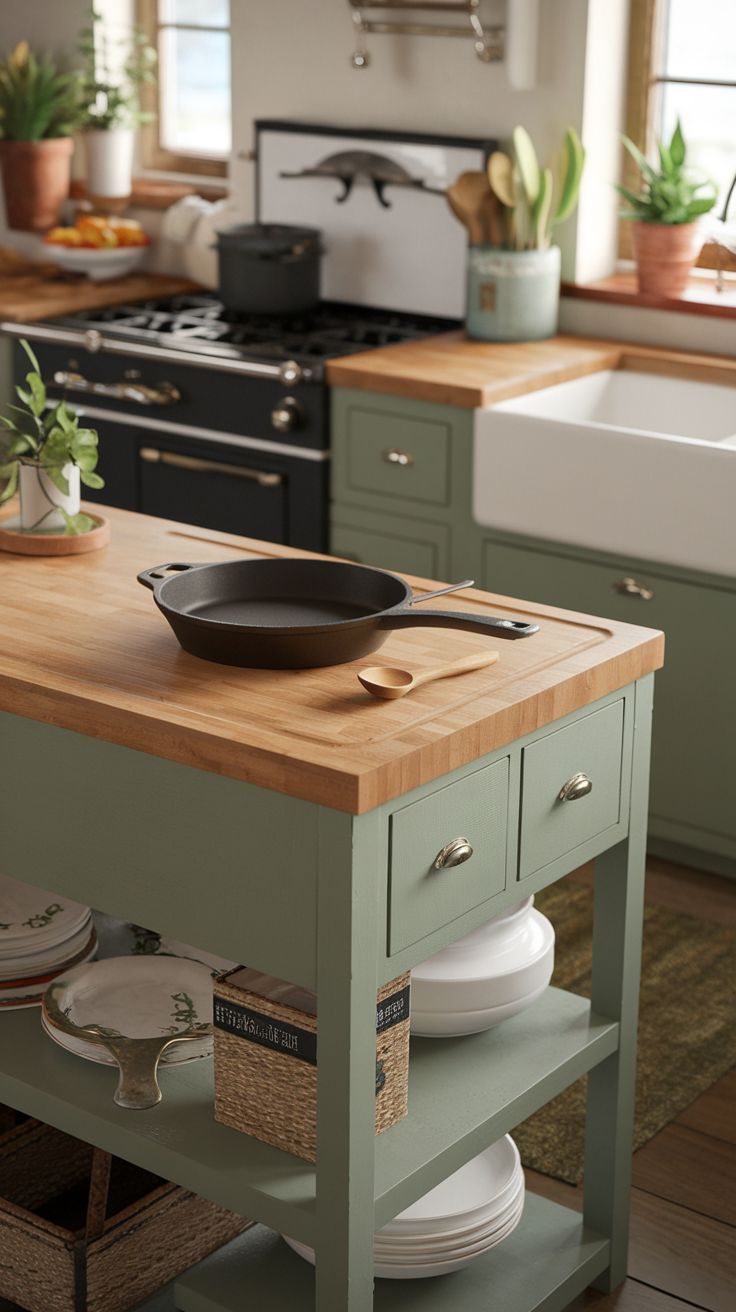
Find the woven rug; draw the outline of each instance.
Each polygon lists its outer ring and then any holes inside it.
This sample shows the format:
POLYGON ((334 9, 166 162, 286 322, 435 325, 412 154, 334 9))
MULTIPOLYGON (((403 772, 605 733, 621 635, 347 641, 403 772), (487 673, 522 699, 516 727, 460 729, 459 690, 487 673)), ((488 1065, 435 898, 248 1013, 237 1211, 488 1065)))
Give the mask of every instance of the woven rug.
MULTIPOLYGON (((736 930, 650 905, 645 910, 639 1024, 634 1149, 641 1147, 736 1063, 736 930)), ((525 1166, 575 1185, 583 1177, 586 1078, 570 1087, 513 1131, 525 1166)), ((538 893, 534 905, 550 919, 556 930, 556 964, 551 984, 589 998, 590 993, 593 890, 564 880, 538 893)))

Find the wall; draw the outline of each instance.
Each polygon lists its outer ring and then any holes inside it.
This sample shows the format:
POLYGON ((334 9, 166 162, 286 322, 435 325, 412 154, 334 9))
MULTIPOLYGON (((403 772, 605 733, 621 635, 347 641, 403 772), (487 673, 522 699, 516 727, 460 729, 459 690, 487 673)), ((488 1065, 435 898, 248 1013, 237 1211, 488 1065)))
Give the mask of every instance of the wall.
POLYGON ((91 0, 13 0, 2 0, 0 7, 0 55, 12 49, 20 40, 27 39, 34 52, 39 54, 50 53, 60 62, 74 54, 78 32, 86 23, 83 12, 91 7, 91 0))
MULTIPOLYGON (((246 158, 252 146, 252 121, 259 116, 357 127, 366 126, 463 135, 507 137, 519 121, 529 129, 543 163, 557 150, 567 124, 583 129, 588 10, 594 11, 597 25, 596 58, 604 58, 606 70, 617 57, 616 47, 607 50, 600 39, 603 11, 615 11, 616 21, 625 28, 629 0, 542 0, 538 86, 532 91, 511 91, 504 63, 485 65, 475 57, 470 40, 389 36, 369 36, 370 66, 359 70, 352 66, 353 35, 348 0, 232 0, 234 155, 231 180, 240 210, 249 218, 253 204, 253 164, 246 158)), ((575 276, 575 237, 578 219, 576 215, 556 231, 563 249, 565 277, 575 276)), ((614 95, 605 128, 609 138, 617 133, 622 106, 614 95)), ((486 0, 488 20, 504 21, 504 0, 486 0)), ((606 251, 603 266, 588 277, 611 271, 612 250, 606 251)), ((589 94, 596 90, 596 78, 588 78, 589 94)), ((602 202, 599 187, 595 188, 593 204, 602 202)), ((623 83, 623 68, 616 67, 616 76, 623 83)), ((598 134, 603 103, 596 116, 598 134)), ((610 209, 613 203, 607 194, 603 203, 610 209)))

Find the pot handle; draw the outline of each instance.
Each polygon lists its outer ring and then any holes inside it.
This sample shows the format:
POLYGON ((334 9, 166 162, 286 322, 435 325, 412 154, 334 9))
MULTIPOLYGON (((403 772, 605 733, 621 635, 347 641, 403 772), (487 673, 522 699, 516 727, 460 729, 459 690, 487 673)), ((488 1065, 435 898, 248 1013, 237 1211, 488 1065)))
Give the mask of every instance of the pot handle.
POLYGON ((181 572, 198 568, 199 566, 193 564, 183 563, 168 563, 140 572, 137 577, 138 582, 155 592, 157 583, 164 580, 168 571, 181 572))
POLYGON ((539 631, 539 626, 528 622, 481 616, 462 612, 449 612, 411 609, 390 612, 381 619, 378 625, 380 629, 400 629, 420 626, 424 627, 453 628, 473 632, 483 633, 494 638, 515 639, 530 636, 539 631))

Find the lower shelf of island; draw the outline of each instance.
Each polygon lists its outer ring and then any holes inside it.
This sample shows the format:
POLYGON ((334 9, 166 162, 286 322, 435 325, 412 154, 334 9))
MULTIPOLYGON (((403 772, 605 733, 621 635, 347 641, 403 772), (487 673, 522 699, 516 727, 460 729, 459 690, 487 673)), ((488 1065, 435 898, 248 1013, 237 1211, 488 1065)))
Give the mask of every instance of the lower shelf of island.
MULTIPOLYGON (((38 1008, 0 1015, 0 1101, 150 1170, 217 1203, 312 1245, 316 1235, 316 1177, 313 1165, 214 1121, 213 1061, 207 1058, 159 1071, 163 1101, 153 1109, 134 1112, 117 1107, 112 1100, 118 1071, 77 1057, 52 1042, 42 1029, 38 1008)), ((617 1049, 618 1024, 591 1012, 588 1000, 550 987, 530 1009, 486 1033, 450 1039, 413 1039, 411 1044, 408 1117, 376 1139, 375 1226, 382 1225, 617 1049)))
MULTIPOLYGON (((415 1280, 376 1279, 374 1289, 374 1312, 489 1312, 559 1312, 609 1265, 609 1240, 584 1227, 580 1214, 528 1192, 522 1221, 507 1240, 457 1273, 415 1280)), ((247 1309, 266 1309, 270 1312, 312 1312, 315 1301, 313 1268, 289 1248, 279 1235, 259 1224, 202 1262, 175 1282, 174 1306, 182 1312, 243 1312, 247 1309)))

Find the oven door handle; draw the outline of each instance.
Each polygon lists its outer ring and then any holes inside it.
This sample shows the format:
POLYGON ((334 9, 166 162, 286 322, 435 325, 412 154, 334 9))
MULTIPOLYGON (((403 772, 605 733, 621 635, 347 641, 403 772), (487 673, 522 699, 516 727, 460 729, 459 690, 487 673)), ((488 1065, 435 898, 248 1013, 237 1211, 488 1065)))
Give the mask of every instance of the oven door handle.
POLYGON ((160 463, 173 467, 200 473, 212 473, 251 480, 264 487, 275 487, 283 484, 283 476, 278 473, 272 473, 178 454, 153 448, 145 447, 139 450, 140 459, 150 463, 160 463))
POLYGON ((56 371, 53 377, 53 383, 68 390, 83 392, 129 401, 145 405, 171 405, 181 400, 181 393, 173 384, 166 382, 160 384, 155 389, 142 384, 106 383, 91 382, 76 372, 56 371))

